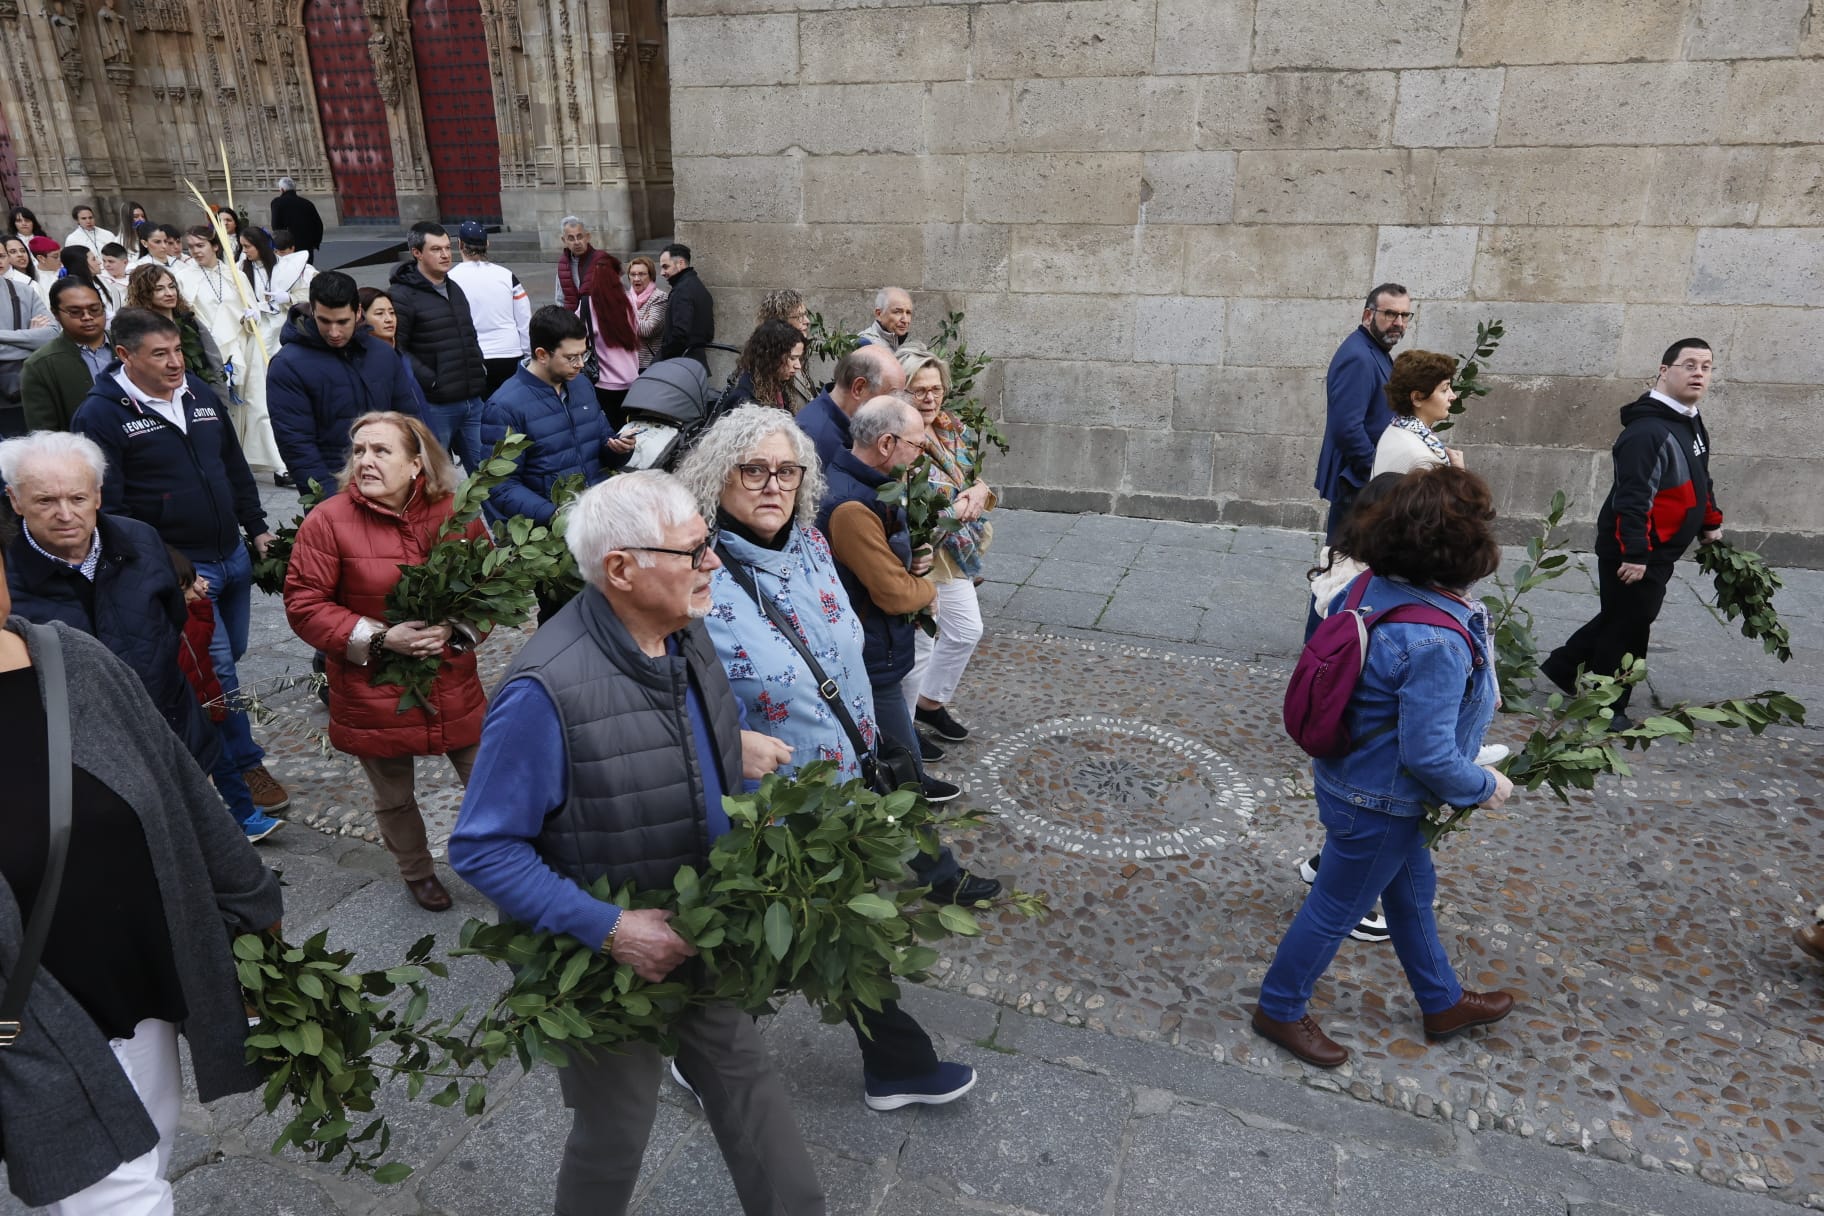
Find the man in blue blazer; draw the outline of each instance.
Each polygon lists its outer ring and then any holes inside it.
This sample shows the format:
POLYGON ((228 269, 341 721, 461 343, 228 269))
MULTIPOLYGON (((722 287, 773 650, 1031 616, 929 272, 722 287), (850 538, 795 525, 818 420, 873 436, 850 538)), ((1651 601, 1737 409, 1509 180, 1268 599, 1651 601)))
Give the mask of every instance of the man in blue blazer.
POLYGON ((1384 391, 1392 371, 1391 349, 1402 340, 1416 313, 1407 289, 1398 283, 1382 283, 1368 294, 1359 326, 1339 345, 1326 374, 1326 423, 1314 487, 1329 504, 1325 539, 1330 539, 1362 486, 1369 480, 1378 440, 1392 416, 1384 391))

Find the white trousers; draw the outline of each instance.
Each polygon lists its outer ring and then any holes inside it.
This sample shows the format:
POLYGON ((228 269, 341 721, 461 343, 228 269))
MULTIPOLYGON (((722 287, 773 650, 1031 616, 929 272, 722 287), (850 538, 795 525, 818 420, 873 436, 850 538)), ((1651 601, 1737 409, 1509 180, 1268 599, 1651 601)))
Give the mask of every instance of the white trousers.
POLYGON ((100 1181, 43 1209, 52 1216, 174 1216, 173 1192, 165 1177, 176 1134, 183 1092, 174 1023, 149 1018, 136 1024, 132 1038, 110 1040, 112 1049, 158 1131, 160 1140, 153 1150, 121 1165, 100 1181))
POLYGON ((908 701, 915 708, 917 696, 944 705, 953 699, 967 666, 983 635, 983 623, 976 589, 971 577, 961 576, 937 584, 934 610, 939 635, 934 640, 922 630, 915 631, 915 664, 904 685, 908 701))

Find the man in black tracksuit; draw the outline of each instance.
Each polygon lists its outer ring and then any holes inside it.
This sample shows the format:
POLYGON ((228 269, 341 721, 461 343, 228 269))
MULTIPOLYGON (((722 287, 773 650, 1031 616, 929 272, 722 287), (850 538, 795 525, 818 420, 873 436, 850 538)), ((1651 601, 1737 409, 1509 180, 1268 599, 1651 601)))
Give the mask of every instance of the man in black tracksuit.
MULTIPOLYGON (((1613 446, 1614 482, 1598 518, 1595 548, 1598 561, 1600 611, 1541 664, 1541 672, 1567 693, 1573 691, 1578 668, 1606 676, 1619 673, 1623 657, 1643 658, 1676 561, 1695 539, 1707 544, 1720 538, 1723 517, 1716 503, 1708 468, 1709 438, 1697 408, 1713 372, 1713 354, 1705 341, 1689 337, 1673 344, 1665 353, 1654 388, 1621 410, 1623 430, 1613 446)), ((1614 707, 1611 730, 1627 729, 1631 724, 1625 713, 1631 690, 1624 690, 1614 707)))

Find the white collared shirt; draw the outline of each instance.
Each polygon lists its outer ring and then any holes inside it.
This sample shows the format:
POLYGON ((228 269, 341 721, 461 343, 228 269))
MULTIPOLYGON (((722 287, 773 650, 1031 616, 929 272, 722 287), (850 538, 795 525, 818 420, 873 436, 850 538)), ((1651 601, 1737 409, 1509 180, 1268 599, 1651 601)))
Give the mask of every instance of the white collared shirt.
POLYGON ((140 408, 152 410, 187 434, 188 421, 183 404, 189 393, 188 385, 180 386, 171 400, 158 399, 148 395, 132 382, 123 369, 114 373, 114 379, 140 408))
POLYGON ((1687 417, 1696 418, 1699 414, 1699 408, 1694 405, 1687 405, 1655 389, 1649 391, 1649 396, 1687 417))

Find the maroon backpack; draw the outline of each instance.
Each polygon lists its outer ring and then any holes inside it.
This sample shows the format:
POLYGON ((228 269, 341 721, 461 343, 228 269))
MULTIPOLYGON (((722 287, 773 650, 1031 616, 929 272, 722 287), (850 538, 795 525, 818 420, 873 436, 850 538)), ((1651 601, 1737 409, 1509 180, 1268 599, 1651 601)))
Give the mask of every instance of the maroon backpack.
POLYGON ((1300 655, 1284 697, 1283 716, 1288 735, 1314 758, 1333 759, 1348 754, 1354 744, 1345 725, 1346 711, 1366 661, 1370 632, 1383 621, 1429 624, 1455 632, 1469 645, 1475 668, 1485 664, 1480 647, 1460 622, 1443 610, 1426 604, 1406 603, 1378 611, 1361 604, 1372 574, 1365 571, 1351 583, 1345 603, 1320 623, 1300 655))

